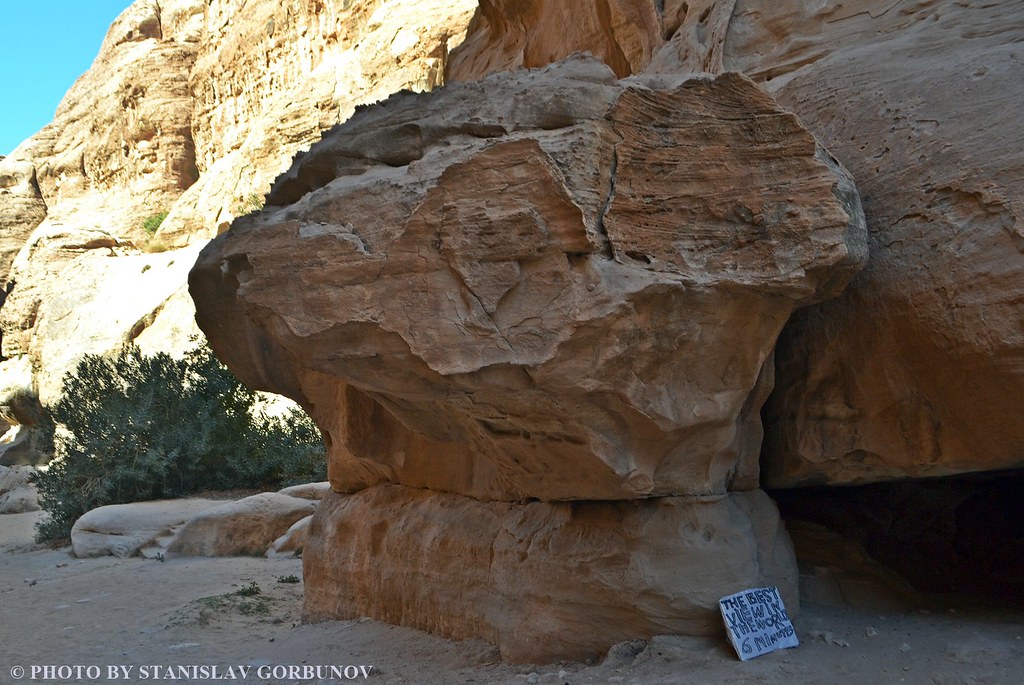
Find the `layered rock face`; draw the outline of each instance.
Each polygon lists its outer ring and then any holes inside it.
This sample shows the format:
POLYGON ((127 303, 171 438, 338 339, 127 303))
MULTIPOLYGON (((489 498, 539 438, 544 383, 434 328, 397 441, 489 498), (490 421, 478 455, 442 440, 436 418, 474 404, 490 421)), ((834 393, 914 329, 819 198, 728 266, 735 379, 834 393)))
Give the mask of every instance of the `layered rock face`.
POLYGON ((612 72, 594 62, 574 61, 542 74, 519 74, 426 97, 402 95, 355 117, 299 159, 267 198, 278 207, 243 221, 200 258, 192 277, 192 296, 203 305, 198 317, 217 354, 252 383, 299 397, 328 434, 333 487, 344 493, 389 480, 487 498, 600 499, 720 492, 734 482, 755 488, 759 431, 757 410, 771 382, 757 382, 778 332, 795 306, 836 293, 865 259, 859 201, 848 178, 797 123, 742 77, 687 81, 675 90, 617 86, 612 72))
POLYGON ((658 3, 629 0, 481 0, 469 28, 466 41, 460 45, 447 66, 448 79, 464 81, 495 72, 543 66, 578 52, 589 52, 603 60, 621 78, 641 71, 650 61, 654 52, 663 42, 665 8, 658 10, 658 3))
POLYGON ((189 81, 193 94, 193 127, 200 180, 183 195, 161 228, 161 238, 177 246, 197 235, 212 237, 237 216, 258 209, 272 179, 288 168, 294 153, 316 141, 321 131, 350 117, 356 105, 378 101, 401 89, 429 90, 442 82, 450 47, 460 44, 476 3, 471 0, 426 0, 411 5, 398 0, 249 2, 218 0, 210 4, 204 19, 204 36, 189 81))
POLYGON ((779 585, 789 602, 796 600, 793 551, 770 498, 760 490, 697 499, 672 497, 614 502, 482 502, 471 498, 396 485, 382 485, 348 496, 331 494, 313 517, 304 553, 306 619, 370 616, 393 623, 411 625, 457 638, 482 637, 500 646, 504 660, 540 663, 595 655, 616 643, 641 636, 668 634, 717 634, 722 624, 713 610, 723 590, 760 584, 779 585))
POLYGON ((84 352, 106 353, 131 341, 173 353, 187 347, 196 331, 183 275, 195 257, 193 245, 203 243, 235 217, 258 208, 271 180, 287 168, 294 153, 318 138, 321 131, 346 118, 357 104, 378 100, 399 89, 426 89, 440 82, 450 47, 461 41, 475 5, 472 0, 430 0, 411 7, 396 0, 247 2, 240 0, 137 0, 113 23, 91 69, 67 93, 51 123, 0 162, 0 267, 9 293, 0 313, 4 357, 28 356, 42 401, 54 401, 63 376, 84 352), (147 218, 167 213, 154 238, 142 228, 147 218))
MULTIPOLYGON (((801 311, 783 335, 778 354, 778 388, 767 408, 766 482, 771 485, 840 484, 1024 466, 1024 424, 1007 398, 1024 394, 1022 307, 1024 292, 1024 202, 1018 189, 1024 174, 1019 111, 1024 107, 1024 71, 1016 41, 1024 26, 1020 3, 965 3, 954 0, 923 0, 807 3, 758 0, 698 0, 658 3, 662 45, 649 60, 627 59, 631 73, 744 72, 775 95, 850 169, 861 190, 870 233, 871 263, 840 299, 801 311)), ((617 34, 607 20, 562 22, 555 28, 539 19, 545 12, 568 16, 589 12, 590 0, 557 3, 526 3, 531 12, 504 9, 498 21, 485 8, 503 5, 496 0, 483 4, 465 44, 451 56, 451 78, 470 80, 507 67, 512 53, 534 66, 580 49, 592 51, 621 72, 623 61, 608 45, 617 34), (531 51, 522 36, 546 36, 563 32, 562 50, 531 51)))
POLYGON ((307 609, 313 617, 367 614, 456 636, 484 635, 513 660, 584 656, 639 634, 713 631, 717 597, 740 588, 772 581, 794 599, 792 555, 769 500, 746 492, 758 488, 759 409, 772 385, 770 355, 777 335, 795 307, 837 294, 865 260, 865 230, 858 196, 848 176, 795 119, 743 76, 621 81, 600 61, 576 59, 536 72, 515 72, 422 95, 398 94, 331 131, 274 184, 265 212, 239 221, 203 251, 189 279, 199 322, 219 357, 250 384, 290 395, 308 410, 324 431, 334 491, 313 522, 306 551, 307 609), (570 593, 564 569, 587 566, 570 593), (590 500, 586 505, 557 504, 555 500, 590 500))
POLYGON ((4 229, 0 236, 0 272, 7 274, 14 259, 30 232, 46 217, 46 206, 37 183, 34 166, 29 162, 17 161, 12 158, 0 157, 0 224, 4 229))
POLYGON ((739 3, 725 43, 725 67, 776 78, 765 84, 850 168, 864 196, 873 260, 843 297, 803 312, 781 339, 778 358, 779 388, 768 408, 766 483, 781 486, 815 483, 851 483, 906 476, 923 477, 1024 466, 1024 423, 1008 398, 1024 395, 1024 203, 1020 181, 1024 176, 1024 153, 1019 145, 1024 123, 1015 113, 1024 107, 1024 58, 1013 44, 1024 29, 1024 6, 994 2, 983 7, 952 2, 907 3, 891 13, 880 1, 844 18, 842 10, 777 14, 767 3, 747 9, 739 3), (760 57, 763 45, 778 45, 780 54, 760 57), (776 39, 782 25, 787 26, 784 42, 776 39))

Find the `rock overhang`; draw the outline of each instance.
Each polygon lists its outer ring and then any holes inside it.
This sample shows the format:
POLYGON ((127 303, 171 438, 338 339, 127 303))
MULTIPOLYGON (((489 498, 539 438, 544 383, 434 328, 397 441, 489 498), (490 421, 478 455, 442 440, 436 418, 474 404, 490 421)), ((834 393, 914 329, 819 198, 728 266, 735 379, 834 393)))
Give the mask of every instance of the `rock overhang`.
POLYGON ((400 93, 328 132, 275 183, 265 212, 240 220, 204 252, 190 278, 201 324, 221 357, 250 383, 290 395, 305 405, 329 437, 333 484, 350 492, 376 482, 394 481, 485 498, 604 499, 725 492, 734 481, 755 488, 760 401, 750 402, 782 326, 796 307, 834 295, 865 262, 866 232, 853 181, 793 116, 742 75, 615 79, 606 65, 575 57, 540 70, 513 72, 424 94, 400 93), (436 473, 469 471, 473 477, 452 479, 436 473))
POLYGON ((239 220, 203 252, 189 278, 199 321, 216 353, 248 383, 296 398, 317 422, 327 444, 331 493, 311 521, 304 559, 307 620, 369 616, 460 638, 475 636, 494 641, 507 661, 535 661, 592 656, 620 640, 669 632, 708 634, 717 628, 717 598, 751 586, 778 585, 791 609, 798 604, 794 553, 771 500, 759 489, 760 410, 773 386, 774 341, 794 309, 837 294, 866 260, 866 228, 853 181, 797 120, 743 75, 636 78, 620 81, 599 61, 577 57, 539 70, 508 73, 419 95, 402 92, 330 131, 274 183, 265 211, 239 220))

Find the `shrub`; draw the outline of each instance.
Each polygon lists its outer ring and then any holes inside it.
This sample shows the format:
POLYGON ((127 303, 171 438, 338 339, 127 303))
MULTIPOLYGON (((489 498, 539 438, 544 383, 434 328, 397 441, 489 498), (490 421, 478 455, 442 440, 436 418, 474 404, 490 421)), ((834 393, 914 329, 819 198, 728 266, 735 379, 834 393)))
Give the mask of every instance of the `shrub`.
POLYGON ((258 396, 242 384, 204 345, 177 359, 165 354, 146 356, 132 346, 113 358, 89 354, 64 378, 62 398, 48 412, 58 426, 54 440, 56 459, 36 477, 41 505, 50 515, 36 526, 39 541, 66 538, 74 521, 88 510, 102 505, 180 496, 208 489, 256 488, 324 480, 326 467, 320 433, 304 413, 295 410, 283 417, 269 417, 254 409, 258 396))
POLYGON ((143 229, 149 236, 153 236, 168 215, 168 211, 163 211, 145 219, 142 225, 143 229))
POLYGON ((263 210, 265 203, 265 198, 255 193, 251 193, 238 202, 235 208, 235 214, 238 216, 244 216, 258 212, 263 210))
POLYGON ((145 253, 157 253, 164 252, 171 249, 169 245, 159 238, 154 237, 147 240, 141 247, 141 251, 145 253))

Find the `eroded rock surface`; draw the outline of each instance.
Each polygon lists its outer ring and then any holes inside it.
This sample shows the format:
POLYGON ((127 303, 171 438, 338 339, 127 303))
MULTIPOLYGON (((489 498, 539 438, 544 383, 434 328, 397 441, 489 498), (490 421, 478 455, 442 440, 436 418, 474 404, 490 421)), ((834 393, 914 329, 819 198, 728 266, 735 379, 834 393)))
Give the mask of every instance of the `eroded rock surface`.
POLYGON ((807 125, 852 172, 865 198, 872 260, 842 297, 799 313, 780 340, 777 375, 780 384, 767 408, 766 483, 776 486, 853 483, 1024 466, 1024 424, 1004 398, 1024 394, 1024 327, 1024 201, 1018 189, 1024 173, 1020 118, 1012 114, 1024 107, 1024 68, 1014 43, 1024 27, 1024 10, 1013 2, 970 5, 953 1, 834 3, 775 3, 738 0, 730 14, 711 15, 707 32, 712 57, 703 54, 695 31, 680 32, 656 57, 650 69, 674 73, 682 69, 741 70, 760 82, 807 125))
POLYGON ((272 558, 284 556, 295 556, 302 553, 308 537, 309 530, 312 519, 312 514, 297 521, 289 527, 287 531, 273 542, 267 550, 265 556, 272 558))
POLYGON ((39 510, 38 496, 35 484, 31 482, 32 474, 36 471, 33 467, 20 465, 11 467, 0 465, 0 514, 14 514, 39 510))
POLYGON ((128 557, 138 555, 153 557, 165 553, 176 532, 191 518, 201 513, 225 505, 222 501, 199 498, 183 498, 171 500, 136 502, 98 507, 87 512, 76 520, 71 531, 71 541, 74 554, 78 558, 106 556, 128 557))
POLYGON ((0 162, 0 284, 7 296, 0 312, 3 357, 28 356, 42 397, 51 401, 63 374, 81 354, 113 352, 130 342, 174 354, 191 347, 193 313, 180 270, 175 285, 156 277, 159 264, 192 257, 165 251, 204 243, 239 215, 258 210, 271 180, 287 168, 293 155, 362 103, 373 102, 401 89, 424 90, 441 83, 449 49, 461 41, 475 5, 474 0, 429 0, 412 4, 395 0, 246 2, 239 0, 135 0, 113 23, 93 64, 65 95, 53 121, 0 162), (143 226, 161 216, 165 217, 153 237, 143 226), (168 255, 167 259, 140 257, 140 251, 168 255), (144 273, 140 267, 151 262, 153 270, 144 273))
POLYGON ((6 275, 14 259, 24 242, 35 228, 46 217, 46 206, 37 183, 34 165, 29 162, 16 160, 12 158, 0 157, 0 226, 3 230, 0 234, 0 274, 6 275))
POLYGON ((866 258, 860 201, 848 175, 798 122, 743 76, 617 80, 613 71, 596 60, 577 58, 537 71, 506 74, 421 95, 398 94, 331 131, 276 181, 261 215, 241 219, 204 249, 189 279, 200 322, 218 356, 250 384, 292 396, 310 412, 326 435, 332 490, 313 517, 305 545, 306 613, 311 618, 368 615, 457 637, 485 636, 513 661, 592 656, 625 639, 667 632, 707 633, 720 626, 714 603, 726 593, 762 583, 780 584, 795 603, 796 565, 772 504, 758 488, 759 409, 772 385, 771 353, 777 334, 795 308, 837 294, 866 258))
POLYGON ((354 618, 366 615, 389 622, 410 625, 456 638, 483 637, 498 645, 505 660, 544 663, 559 659, 592 657, 620 640, 664 634, 719 634, 722 620, 716 609, 722 587, 780 586, 787 606, 798 606, 793 549, 779 522, 774 504, 761 490, 706 498, 663 498, 613 503, 488 502, 389 484, 370 488, 350 496, 330 494, 314 517, 304 552, 306 618, 354 618))
POLYGON ((169 553, 187 556, 229 556, 240 555, 263 556, 274 542, 288 531, 292 524, 312 514, 318 503, 312 500, 273 493, 262 493, 231 502, 225 503, 190 518, 175 535, 168 547, 169 553))
POLYGON ((836 293, 865 259, 859 201, 848 177, 794 119, 741 76, 693 79, 671 88, 639 81, 619 86, 610 70, 594 61, 574 60, 537 73, 520 72, 423 96, 401 95, 361 113, 329 135, 277 181, 268 201, 285 206, 239 222, 203 252, 190 278, 200 322, 216 353, 250 383, 290 395, 307 408, 327 435, 332 486, 343 493, 387 481, 486 498, 603 499, 720 493, 731 487, 756 488, 760 406, 770 385, 768 360, 775 338, 795 307, 836 293))
MULTIPOLYGON (((1024 107, 1024 71, 1018 38, 1024 29, 1024 7, 1015 2, 967 3, 956 0, 883 0, 808 2, 756 0, 669 0, 657 4, 663 44, 647 64, 629 60, 630 73, 743 72, 772 92, 782 106, 793 112, 851 172, 861 191, 870 234, 871 263, 841 298, 800 312, 781 338, 778 356, 779 387, 767 408, 766 482, 775 486, 854 483, 1020 467, 1024 464, 1024 425, 1009 398, 1024 395, 1024 309, 1024 201, 1019 190, 1024 171, 1020 110, 1024 107)), ((594 11, 589 0, 567 0, 563 3, 523 3, 521 12, 495 0, 483 4, 463 47, 452 54, 450 77, 468 81, 519 64, 539 65, 567 55, 556 48, 531 52, 531 43, 561 32, 565 50, 590 50, 621 72, 623 59, 609 46, 616 34, 606 14, 594 11), (584 17, 566 22, 550 22, 551 15, 584 17)))
POLYGON ((52 457, 52 437, 47 430, 33 430, 44 421, 44 410, 34 389, 31 366, 26 356, 0 361, 0 421, 0 428, 5 431, 0 437, 0 466, 46 464, 52 457))
POLYGON ((466 40, 453 52, 447 67, 447 77, 451 80, 467 81, 497 72, 540 67, 567 57, 577 52, 588 52, 602 59, 621 78, 640 72, 649 63, 655 50, 661 45, 665 21, 657 3, 627 0, 481 0, 467 32, 466 40))
POLYGON ((36 369, 35 383, 39 397, 47 405, 59 399, 64 375, 75 368, 85 350, 97 353, 117 350, 126 343, 149 343, 150 351, 181 352, 194 346, 188 337, 199 333, 186 315, 178 319, 178 326, 166 326, 156 341, 153 335, 162 329, 154 327, 145 338, 139 338, 162 318, 164 308, 182 288, 201 246, 151 254, 127 254, 112 250, 85 250, 61 270, 59 291, 50 283, 48 297, 39 303, 34 323, 30 359, 36 369))

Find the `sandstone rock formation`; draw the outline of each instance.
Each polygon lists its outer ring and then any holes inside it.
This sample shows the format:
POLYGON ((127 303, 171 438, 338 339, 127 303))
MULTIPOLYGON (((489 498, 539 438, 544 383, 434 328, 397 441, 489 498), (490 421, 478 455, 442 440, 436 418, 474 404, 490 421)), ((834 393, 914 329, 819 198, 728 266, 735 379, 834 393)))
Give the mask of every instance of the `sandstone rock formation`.
POLYGON ((29 466, 0 466, 0 514, 14 514, 33 511, 37 511, 40 507, 38 502, 36 488, 29 480, 36 469, 29 466))
MULTIPOLYGON (((164 306, 180 291, 201 246, 152 254, 122 253, 112 250, 87 250, 64 266, 59 275, 59 290, 48 285, 49 295, 39 303, 34 322, 29 358, 37 370, 35 374, 36 391, 43 404, 50 404, 59 399, 63 374, 74 369, 84 351, 103 352, 120 349, 122 345, 139 341, 141 334, 162 318, 164 306)), ((166 351, 169 344, 174 351, 191 347, 188 336, 196 333, 194 328, 186 315, 180 322, 180 330, 173 330, 154 347, 166 351)))
POLYGON ((292 524, 312 514, 317 505, 316 501, 273 493, 261 493, 237 501, 225 503, 191 517, 176 534, 168 546, 168 553, 189 556, 231 556, 240 555, 263 556, 275 541, 288 531, 292 524))
MULTIPOLYGON (((640 72, 650 61, 654 52, 663 42, 665 8, 658 9, 659 3, 628 0, 482 0, 467 31, 466 39, 453 54, 447 66, 447 77, 452 80, 470 80, 487 74, 524 68, 541 67, 577 52, 586 51, 602 59, 621 78, 640 72)), ((680 4, 670 0, 669 5, 680 4)))
POLYGON ((413 6, 394 0, 253 3, 240 0, 137 0, 113 23, 91 69, 76 82, 59 106, 54 121, 0 162, 0 277, 6 277, 8 296, 0 312, 3 356, 30 358, 43 401, 52 400, 62 375, 82 353, 107 353, 132 340, 163 351, 178 352, 190 345, 192 311, 181 271, 175 270, 176 285, 161 267, 173 261, 180 269, 193 254, 160 251, 204 242, 236 216, 258 208, 271 180, 286 168, 296 151, 316 140, 322 130, 346 118, 357 104, 378 100, 399 89, 425 89, 440 83, 450 48, 461 41, 474 7, 474 0, 430 0, 413 6), (167 213, 154 238, 143 229, 145 219, 167 213), (140 250, 163 255, 140 257, 140 250))
POLYGON ((161 228, 160 238, 177 245, 196 235, 212 237, 235 217, 258 209, 271 180, 289 166, 294 153, 316 141, 321 131, 348 118, 358 104, 376 102, 401 89, 428 90, 441 83, 450 48, 461 42, 476 3, 472 0, 426 0, 411 4, 398 0, 250 2, 217 0, 205 11, 204 30, 189 82, 193 92, 193 128, 199 181, 182 196, 161 228))
POLYGON ((265 556, 269 558, 274 558, 284 556, 294 556, 302 552, 308 538, 309 530, 313 516, 311 515, 298 520, 282 535, 273 542, 267 550, 265 556))
POLYGON ((1024 8, 1014 3, 967 4, 952 2, 907 3, 897 11, 883 12, 891 3, 859 3, 857 12, 804 9, 780 17, 768 2, 734 14, 726 43, 725 67, 773 79, 765 84, 851 169, 865 198, 873 259, 843 298, 802 312, 782 338, 777 359, 781 381, 767 414, 771 428, 767 444, 766 483, 777 486, 820 482, 847 483, 907 476, 919 477, 1024 466, 1024 423, 1009 398, 1024 395, 1024 202, 1020 181, 1024 176, 1024 154, 1018 144, 1024 125, 1014 113, 1024 108, 1024 57, 1012 44, 1024 29, 1024 8), (776 45, 779 52, 765 59, 757 46, 776 45))
POLYGON ((224 505, 222 501, 197 498, 185 498, 172 500, 139 502, 104 506, 90 510, 77 519, 72 528, 71 539, 74 555, 79 558, 105 556, 128 557, 138 555, 153 557, 165 553, 177 530, 190 519, 200 513, 224 505))
POLYGON ((1008 398, 1024 393, 1022 306, 1024 291, 1024 202, 1019 191, 1024 165, 1020 147, 1024 76, 1016 38, 1024 28, 1024 14, 1019 3, 966 3, 955 0, 876 0, 808 3, 759 0, 668 0, 658 3, 662 45, 646 63, 652 21, 639 22, 642 49, 627 49, 611 19, 619 2, 606 3, 611 12, 595 11, 590 0, 520 3, 484 1, 463 46, 451 55, 449 78, 466 81, 523 63, 534 67, 578 50, 590 50, 621 73, 744 72, 775 95, 849 168, 863 193, 873 260, 842 298, 801 311, 783 334, 778 353, 779 386, 767 409, 766 482, 774 486, 859 482, 1024 466, 1024 426, 1008 398))
POLYGON ((796 598, 796 576, 792 550, 770 498, 759 490, 704 498, 658 498, 620 502, 489 502, 395 485, 368 488, 350 496, 330 494, 313 520, 304 552, 306 619, 370 616, 459 638, 482 637, 500 646, 503 659, 540 663, 592 656, 625 639, 663 634, 719 634, 722 619, 712 611, 724 589, 752 587, 763 583, 779 585, 788 603, 796 598))
POLYGON ((331 491, 330 483, 326 481, 322 482, 300 484, 286 487, 280 490, 279 494, 295 497, 319 501, 331 491))
POLYGON ((328 436, 332 486, 343 493, 388 480, 488 498, 599 499, 722 492, 729 484, 757 487, 758 411, 768 381, 758 382, 779 329, 796 306, 837 292, 864 259, 859 203, 848 178, 801 127, 743 78, 694 79, 673 90, 617 86, 612 73, 594 62, 574 61, 540 74, 516 74, 478 86, 450 88, 430 97, 400 96, 357 116, 314 148, 277 182, 269 200, 292 206, 243 221, 202 255, 192 275, 192 295, 201 305, 198 318, 218 355, 252 384, 287 393, 308 408, 328 436))
POLYGON ((33 229, 45 218, 46 205, 42 198, 36 179, 34 166, 29 162, 4 157, 0 159, 0 225, 3 229, 0 233, 0 273, 5 274, 9 271, 14 258, 33 229))
MULTIPOLYGON (((150 558, 174 554, 193 556, 221 556, 256 555, 277 556, 292 555, 303 548, 312 514, 320 498, 302 498, 273 493, 265 493, 233 501, 196 498, 138 502, 98 507, 81 516, 72 526, 71 539, 74 554, 78 557, 115 556, 123 558, 138 555, 150 558)), ((8 486, 23 485, 24 478, 18 479, 20 471, 0 469, 0 513, 19 513, 4 511, 8 486)))
POLYGON ((43 418, 43 410, 33 386, 33 378, 31 366, 27 357, 18 357, 0 362, 0 418, 7 426, 0 438, 0 465, 34 465, 46 463, 52 459, 52 442, 46 431, 33 431, 43 418))
POLYGON ((595 60, 576 59, 536 72, 516 72, 423 95, 399 94, 330 132, 275 183, 262 214, 241 219, 203 251, 189 279, 199 321, 218 356, 251 384, 292 396, 319 422, 329 449, 329 477, 335 491, 315 516, 305 550, 309 616, 370 615, 458 636, 482 635, 497 642, 508 659, 544 659, 598 652, 622 639, 672 630, 709 631, 717 597, 748 585, 795 578, 791 552, 770 503, 757 493, 761 405, 771 385, 770 355, 777 334, 795 307, 836 295, 866 259, 860 201, 848 176, 794 118, 743 77, 638 79, 620 83, 610 69, 595 60), (710 573, 718 543, 731 550, 710 573), (563 574, 593 562, 593 574, 563 574), (551 502, 572 499, 597 501, 583 506, 551 502), (594 614, 581 608, 589 603, 607 608, 594 614))

